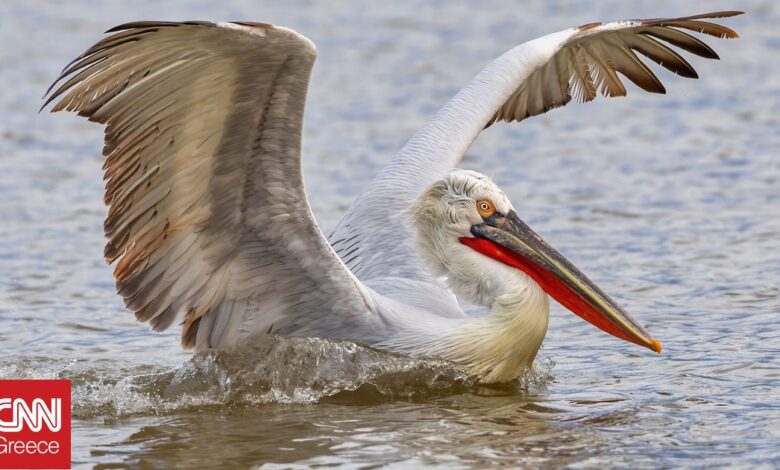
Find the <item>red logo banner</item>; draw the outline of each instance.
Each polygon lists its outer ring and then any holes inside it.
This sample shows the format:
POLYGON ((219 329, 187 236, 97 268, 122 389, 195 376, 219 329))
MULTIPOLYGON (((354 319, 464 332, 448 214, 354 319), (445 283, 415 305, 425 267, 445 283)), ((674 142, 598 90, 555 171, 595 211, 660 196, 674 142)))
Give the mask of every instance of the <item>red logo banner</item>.
POLYGON ((71 467, 71 384, 69 380, 0 380, 0 469, 66 469, 71 467))

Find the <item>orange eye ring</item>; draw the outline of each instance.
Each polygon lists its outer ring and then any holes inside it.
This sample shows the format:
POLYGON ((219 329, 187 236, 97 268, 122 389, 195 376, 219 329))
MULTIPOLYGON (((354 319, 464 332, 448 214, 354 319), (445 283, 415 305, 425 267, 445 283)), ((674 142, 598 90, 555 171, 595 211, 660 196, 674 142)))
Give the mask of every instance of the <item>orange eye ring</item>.
POLYGON ((492 216, 496 211, 496 210, 492 202, 488 200, 479 200, 476 204, 478 212, 484 218, 492 216))

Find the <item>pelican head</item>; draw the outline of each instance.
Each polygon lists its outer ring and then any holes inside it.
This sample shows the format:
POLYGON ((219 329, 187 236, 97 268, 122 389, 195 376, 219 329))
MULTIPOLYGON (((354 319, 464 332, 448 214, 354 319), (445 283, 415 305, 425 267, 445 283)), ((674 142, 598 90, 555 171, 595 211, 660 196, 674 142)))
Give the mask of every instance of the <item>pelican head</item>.
MULTIPOLYGON (((477 304, 496 308, 496 302, 506 303, 507 296, 521 297, 532 296, 541 289, 569 310, 601 329, 619 338, 648 348, 656 352, 661 352, 660 342, 652 337, 643 326, 610 298, 570 262, 548 244, 521 220, 506 194, 486 176, 473 171, 455 170, 429 188, 418 201, 414 213, 420 251, 437 275, 446 276, 449 286, 458 294, 477 304)), ((546 301, 533 303, 535 312, 523 312, 528 322, 543 320, 544 327, 538 340, 539 346, 546 330, 548 305, 546 301)), ((538 348, 536 344, 531 359, 538 348)), ((513 327, 524 328, 516 323, 513 327)))

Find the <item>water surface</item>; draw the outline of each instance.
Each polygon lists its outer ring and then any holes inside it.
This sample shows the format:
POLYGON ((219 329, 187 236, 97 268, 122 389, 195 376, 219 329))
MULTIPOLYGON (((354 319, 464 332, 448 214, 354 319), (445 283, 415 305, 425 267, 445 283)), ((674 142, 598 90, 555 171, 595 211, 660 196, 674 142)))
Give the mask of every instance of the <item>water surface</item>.
POLYGON ((74 465, 192 467, 215 463, 280 468, 311 465, 481 467, 490 462, 531 467, 717 467, 770 468, 780 466, 780 159, 780 59, 780 9, 772 1, 679 3, 670 1, 600 2, 540 1, 426 2, 258 2, 95 2, 2 1, 0 12, 0 377, 65 377, 74 379, 74 465), (448 364, 390 356, 347 343, 262 339, 253 350, 192 356, 179 350, 177 332, 151 334, 124 309, 102 258, 101 130, 71 115, 36 114, 42 93, 64 65, 114 24, 141 19, 261 20, 292 27, 313 39, 319 47, 304 130, 304 171, 314 210, 325 230, 333 226, 350 202, 419 126, 490 60, 517 43, 547 33, 594 20, 688 14, 732 8, 746 9, 748 15, 728 21, 744 38, 736 41, 708 40, 723 57, 720 62, 691 58, 702 79, 689 81, 659 70, 669 94, 650 96, 629 85, 629 97, 567 107, 519 124, 498 124, 483 134, 461 166, 491 174, 512 198, 522 217, 664 341, 662 356, 615 340, 555 305, 536 375, 504 388, 482 388, 448 364))

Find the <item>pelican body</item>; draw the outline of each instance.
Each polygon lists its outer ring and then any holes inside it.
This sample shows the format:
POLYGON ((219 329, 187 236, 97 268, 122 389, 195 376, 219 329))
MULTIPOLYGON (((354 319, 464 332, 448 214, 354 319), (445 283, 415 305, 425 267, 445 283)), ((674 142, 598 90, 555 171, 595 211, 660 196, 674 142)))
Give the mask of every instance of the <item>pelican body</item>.
POLYGON ((493 61, 416 133, 357 199, 327 239, 314 220, 304 189, 300 161, 303 110, 316 48, 310 40, 292 30, 263 23, 139 22, 121 25, 69 64, 49 90, 47 104, 57 99, 52 111, 69 110, 105 125, 106 260, 114 264, 117 290, 136 317, 158 331, 180 322, 183 347, 199 350, 232 346, 260 333, 344 339, 403 354, 440 357, 458 363, 488 383, 512 380, 531 366, 547 332, 550 296, 577 315, 614 336, 660 353, 661 342, 523 222, 507 195, 483 174, 456 168, 463 155, 482 130, 498 121, 519 121, 571 102, 627 94, 617 72, 648 92, 665 93, 664 87, 635 51, 684 77, 696 77, 695 70, 673 47, 707 58, 719 57, 709 46, 685 30, 726 38, 738 37, 734 31, 709 20, 740 14, 729 11, 679 18, 594 23, 554 33, 515 47, 493 61))

